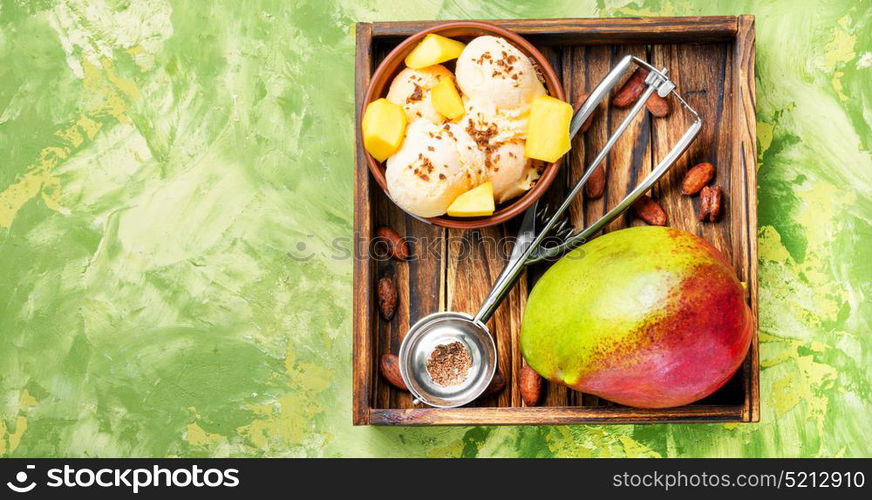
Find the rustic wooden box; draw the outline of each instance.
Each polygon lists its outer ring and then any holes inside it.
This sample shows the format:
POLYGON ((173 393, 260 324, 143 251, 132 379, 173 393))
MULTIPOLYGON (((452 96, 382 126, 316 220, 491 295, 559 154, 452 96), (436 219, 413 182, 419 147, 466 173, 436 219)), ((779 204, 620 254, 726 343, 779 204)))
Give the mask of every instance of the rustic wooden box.
MULTIPOLYGON (((529 267, 488 324, 497 344, 500 371, 508 382, 503 392, 456 410, 414 406, 409 394, 393 389, 378 375, 378 358, 385 352, 397 353, 403 335, 416 320, 430 313, 447 309, 474 313, 502 267, 511 248, 494 243, 515 235, 519 220, 491 228, 463 231, 430 226, 406 215, 389 201, 369 174, 358 131, 355 176, 355 219, 353 409, 353 424, 402 425, 573 424, 681 422, 756 422, 759 418, 758 351, 756 331, 748 357, 736 376, 715 394, 695 404, 671 409, 638 409, 621 406, 550 383, 539 407, 525 407, 520 398, 516 375, 522 364, 517 336, 527 295, 545 267, 529 267), (366 256, 375 227, 387 224, 406 236, 420 238, 413 261, 400 263, 366 256), (385 272, 393 273, 399 292, 399 307, 391 323, 380 320, 375 305, 375 282, 385 272)), ((705 124, 693 145, 652 191, 669 214, 670 225, 698 234, 714 244, 731 260, 740 279, 748 283, 748 299, 756 318, 757 304, 755 85, 754 78, 754 17, 719 17, 515 20, 490 21, 523 35, 547 55, 562 81, 570 102, 593 87, 623 55, 634 54, 668 70, 679 91, 700 114, 705 124), (689 164, 707 160, 717 165, 716 183, 723 188, 727 202, 720 222, 701 224, 695 218, 697 199, 679 195, 676 188, 689 164)), ((619 201, 664 155, 688 126, 686 114, 674 112, 664 119, 654 119, 647 113, 641 114, 616 146, 606 163, 608 182, 605 196, 599 200, 576 200, 570 215, 577 227, 594 220, 619 201)), ((375 67, 391 48, 408 36, 437 22, 357 23, 355 99, 357 120, 362 112, 364 94, 375 67)), ((588 132, 575 138, 568 168, 564 168, 542 201, 561 199, 628 110, 604 108, 588 132)), ((627 214, 609 225, 608 231, 642 223, 627 214)))

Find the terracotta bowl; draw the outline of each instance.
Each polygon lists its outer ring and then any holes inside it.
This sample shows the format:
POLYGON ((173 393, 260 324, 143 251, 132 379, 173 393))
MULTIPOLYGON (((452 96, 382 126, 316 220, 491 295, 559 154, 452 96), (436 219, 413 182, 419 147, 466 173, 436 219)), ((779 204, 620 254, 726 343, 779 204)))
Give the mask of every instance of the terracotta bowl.
MULTIPOLYGON (((369 84, 359 116, 363 117, 363 110, 371 102, 385 96, 395 76, 405 67, 404 59, 425 35, 433 33, 467 42, 476 36, 487 35, 501 36, 533 60, 540 70, 545 79, 545 85, 549 95, 565 101, 563 87, 554 70, 545 57, 531 44, 520 36, 510 31, 488 23, 473 21, 458 21, 441 24, 422 31, 406 39, 390 52, 377 68, 369 84)), ((562 158, 555 162, 547 165, 535 185, 526 193, 505 203, 498 205, 493 215, 487 217, 469 218, 458 218, 446 216, 423 218, 411 215, 426 222, 445 227, 464 229, 480 228, 495 225, 506 221, 522 213, 541 197, 553 181, 559 169, 562 158)), ((366 152, 369 168, 376 181, 387 194, 385 167, 366 152)))

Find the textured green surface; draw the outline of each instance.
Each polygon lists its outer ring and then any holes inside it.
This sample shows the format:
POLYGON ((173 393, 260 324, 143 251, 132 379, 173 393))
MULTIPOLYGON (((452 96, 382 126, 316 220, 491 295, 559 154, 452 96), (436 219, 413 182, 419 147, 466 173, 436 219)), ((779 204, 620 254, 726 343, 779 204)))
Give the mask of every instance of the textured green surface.
POLYGON ((0 0, 0 355, 0 456, 214 455, 271 456, 855 456, 872 454, 869 420, 872 415, 872 300, 872 130, 872 3, 868 1, 652 1, 568 0, 556 2, 444 0, 415 2, 94 0, 89 2, 0 0), (757 14, 762 423, 754 425, 392 429, 351 427, 351 261, 332 247, 334 238, 351 238, 352 213, 354 21, 397 19, 733 14, 757 14))

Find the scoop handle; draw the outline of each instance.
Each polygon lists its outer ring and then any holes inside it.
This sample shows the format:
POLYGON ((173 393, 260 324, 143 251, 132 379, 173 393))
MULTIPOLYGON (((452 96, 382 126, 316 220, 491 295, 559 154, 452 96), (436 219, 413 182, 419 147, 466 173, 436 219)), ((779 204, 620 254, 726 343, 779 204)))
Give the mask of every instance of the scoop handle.
POLYGON ((485 298, 482 305, 473 319, 474 322, 484 325, 492 315, 506 294, 511 288, 523 269, 532 249, 532 244, 535 237, 535 224, 538 202, 532 205, 525 213, 515 244, 505 267, 496 280, 491 290, 485 298))
MULTIPOLYGON (((564 201, 539 233, 535 235, 536 204, 526 211, 518 239, 505 268, 498 277, 473 320, 482 325, 487 322, 518 277, 530 258, 576 196, 587 182, 595 166, 599 164, 644 104, 644 100, 653 92, 653 88, 649 88, 646 94, 620 126, 601 152, 594 164, 577 183, 564 201)), ((569 137, 571 141, 579 131, 584 123, 619 80, 633 62, 634 58, 628 55, 623 58, 592 91, 590 96, 574 115, 570 123, 569 137)))

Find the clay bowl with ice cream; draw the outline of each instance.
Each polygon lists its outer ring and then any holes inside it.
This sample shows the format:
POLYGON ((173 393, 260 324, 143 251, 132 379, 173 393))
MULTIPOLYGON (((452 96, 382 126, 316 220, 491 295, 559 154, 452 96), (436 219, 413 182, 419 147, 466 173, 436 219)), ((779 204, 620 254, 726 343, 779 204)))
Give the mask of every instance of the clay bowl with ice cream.
MULTIPOLYGON (((552 66, 536 48, 522 37, 505 29, 484 22, 460 21, 433 26, 406 39, 390 52, 377 68, 367 89, 360 115, 375 101, 391 101, 403 109, 406 125, 401 146, 385 158, 378 159, 365 148, 369 168, 374 179, 392 200, 409 215, 438 226, 463 229, 481 228, 502 223, 524 212, 547 190, 557 174, 562 158, 549 162, 527 159, 524 155, 524 142, 530 101, 539 94, 565 100, 564 90, 552 66), (462 55, 455 60, 417 69, 407 68, 407 58, 430 33, 466 44, 462 55), (484 181, 493 194, 494 204, 492 212, 486 215, 451 216, 446 209, 448 203, 484 181), (444 74, 449 74, 463 100, 462 117, 451 120, 434 110, 433 88, 444 79, 444 74)), ((364 119, 357 127, 365 133, 364 119)))

